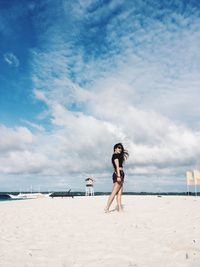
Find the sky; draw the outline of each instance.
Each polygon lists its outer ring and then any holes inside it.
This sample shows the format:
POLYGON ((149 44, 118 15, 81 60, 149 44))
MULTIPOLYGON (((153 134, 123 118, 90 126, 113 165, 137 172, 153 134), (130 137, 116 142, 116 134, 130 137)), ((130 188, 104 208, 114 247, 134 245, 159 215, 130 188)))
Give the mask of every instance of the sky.
POLYGON ((200 168, 200 34, 200 2, 196 0, 77 0, 0 0, 0 191, 28 191, 31 187, 35 190, 64 190, 85 191, 85 178, 93 177, 95 181, 95 191, 112 191, 112 171, 111 159, 114 144, 121 142, 129 152, 129 159, 124 163, 125 175, 124 191, 175 192, 186 191, 186 171, 200 168))

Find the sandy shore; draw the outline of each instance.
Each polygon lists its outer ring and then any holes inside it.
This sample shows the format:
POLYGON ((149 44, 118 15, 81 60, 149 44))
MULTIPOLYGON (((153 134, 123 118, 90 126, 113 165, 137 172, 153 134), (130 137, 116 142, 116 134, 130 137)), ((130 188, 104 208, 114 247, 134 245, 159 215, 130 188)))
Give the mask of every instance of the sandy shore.
POLYGON ((123 196, 124 210, 123 214, 113 211, 108 214, 102 212, 108 196, 102 197, 81 197, 57 199, 46 198, 42 199, 0 202, 0 267, 33 267, 71 267, 129 267, 186 267, 200 267, 200 198, 191 197, 169 196, 158 197, 154 196, 123 196))

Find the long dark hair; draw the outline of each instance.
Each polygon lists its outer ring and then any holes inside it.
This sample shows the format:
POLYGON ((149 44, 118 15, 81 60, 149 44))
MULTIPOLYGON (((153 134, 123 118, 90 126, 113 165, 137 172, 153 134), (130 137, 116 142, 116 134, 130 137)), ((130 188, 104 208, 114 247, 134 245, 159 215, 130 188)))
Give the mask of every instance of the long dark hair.
POLYGON ((123 143, 118 143, 114 145, 113 150, 114 152, 117 147, 121 147, 122 149, 120 154, 122 157, 123 161, 127 159, 129 156, 129 154, 127 150, 125 150, 122 144, 123 143))

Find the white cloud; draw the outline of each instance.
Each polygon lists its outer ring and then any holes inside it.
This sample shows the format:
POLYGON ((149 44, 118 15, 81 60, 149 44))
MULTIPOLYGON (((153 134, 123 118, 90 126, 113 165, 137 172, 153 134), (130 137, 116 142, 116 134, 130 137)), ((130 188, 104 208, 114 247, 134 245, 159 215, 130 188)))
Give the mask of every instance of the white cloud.
POLYGON ((27 128, 23 127, 9 128, 3 125, 0 125, 0 136, 1 134, 0 143, 0 153, 3 153, 4 151, 17 150, 22 150, 30 145, 34 143, 34 137, 33 135, 27 128))
POLYGON ((45 131, 45 128, 41 125, 39 125, 30 121, 25 120, 21 120, 21 121, 30 126, 34 129, 41 131, 45 131))
POLYGON ((4 59, 7 64, 11 66, 18 67, 20 63, 18 58, 12 53, 5 53, 4 55, 4 59))

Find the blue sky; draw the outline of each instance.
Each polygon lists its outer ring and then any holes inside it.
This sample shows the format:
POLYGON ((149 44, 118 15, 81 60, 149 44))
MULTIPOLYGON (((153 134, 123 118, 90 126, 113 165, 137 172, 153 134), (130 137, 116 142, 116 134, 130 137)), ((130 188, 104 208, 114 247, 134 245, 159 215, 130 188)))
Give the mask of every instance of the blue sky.
POLYGON ((112 185, 111 177, 112 171, 110 160, 113 145, 118 142, 123 142, 131 154, 125 166, 127 177, 125 187, 126 191, 185 191, 185 171, 200 168, 200 123, 199 119, 200 109, 199 101, 200 71, 200 5, 198 1, 116 1, 64 1, 45 0, 41 1, 8 1, 0 0, 0 131, 1 135, 0 146, 0 172, 1 190, 25 190, 33 184, 33 188, 65 190, 67 186, 75 190, 84 190, 84 177, 94 176, 97 190, 109 191, 112 185))

